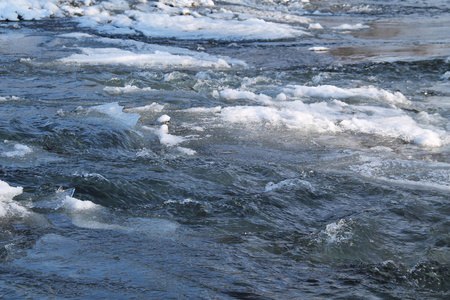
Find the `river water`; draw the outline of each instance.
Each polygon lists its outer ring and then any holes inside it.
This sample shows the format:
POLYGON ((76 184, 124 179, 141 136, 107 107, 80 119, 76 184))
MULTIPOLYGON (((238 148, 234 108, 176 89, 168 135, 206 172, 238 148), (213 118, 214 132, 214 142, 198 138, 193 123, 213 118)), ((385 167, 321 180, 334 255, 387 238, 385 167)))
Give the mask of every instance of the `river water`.
POLYGON ((441 299, 448 299, 450 291, 449 213, 450 175, 450 5, 448 1, 396 1, 182 0, 150 1, 96 0, 2 0, 0 6, 0 294, 6 299, 441 299))

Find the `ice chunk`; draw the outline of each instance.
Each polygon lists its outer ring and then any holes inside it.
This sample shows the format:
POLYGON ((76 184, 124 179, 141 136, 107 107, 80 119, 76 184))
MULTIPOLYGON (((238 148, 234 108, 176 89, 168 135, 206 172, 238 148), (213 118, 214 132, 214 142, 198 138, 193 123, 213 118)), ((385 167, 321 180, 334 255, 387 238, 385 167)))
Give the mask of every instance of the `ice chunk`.
POLYGON ((24 188, 20 187, 13 187, 9 185, 9 184, 5 182, 0 180, 0 218, 11 217, 17 216, 21 217, 28 214, 28 210, 24 207, 12 200, 14 197, 21 194, 24 188))
POLYGON ((82 54, 74 54, 68 57, 59 59, 58 62, 68 64, 106 65, 111 64, 116 64, 147 67, 151 66, 158 67, 176 66, 177 67, 201 67, 208 68, 229 69, 230 65, 223 59, 203 54, 202 55, 192 52, 191 55, 177 55, 164 51, 154 51, 150 53, 138 53, 116 48, 81 48, 82 54))
POLYGON ((308 29, 311 30, 319 30, 323 29, 322 25, 319 23, 311 23, 310 25, 309 23, 308 29))
POLYGON ((91 109, 93 109, 100 112, 105 114, 125 125, 130 127, 134 127, 137 123, 140 117, 140 115, 135 113, 124 113, 123 111, 123 107, 121 106, 116 102, 115 102, 113 103, 112 103, 96 106, 91 109))
POLYGON ((227 89, 220 91, 220 97, 230 100, 246 99, 263 102, 269 102, 273 99, 272 98, 266 95, 262 94, 256 94, 252 92, 248 91, 242 91, 231 89, 227 89))
POLYGON ((10 202, 16 196, 21 194, 23 190, 23 188, 21 187, 13 187, 11 186, 7 183, 1 180, 0 181, 0 201, 3 202, 10 202))
POLYGON ((143 88, 142 89, 136 86, 130 85, 126 85, 123 87, 115 87, 109 86, 104 88, 103 90, 109 94, 112 95, 129 94, 127 93, 143 92, 149 91, 153 90, 149 87, 143 88))
POLYGON ((87 200, 81 200, 74 198, 70 196, 66 196, 63 202, 63 206, 66 211, 73 212, 77 212, 91 210, 97 210, 102 208, 102 206, 87 200))
POLYGON ((155 121, 160 124, 171 122, 169 121, 171 120, 170 116, 169 116, 165 114, 161 116, 155 121))
POLYGON ((316 46, 308 48, 309 51, 320 52, 325 52, 329 50, 329 48, 321 46, 316 46))
POLYGON ((167 146, 174 146, 179 144, 184 141, 183 137, 173 135, 169 134, 168 126, 166 124, 162 124, 158 132, 159 140, 160 138, 160 143, 167 146))
POLYGON ((332 27, 333 29, 338 30, 357 30, 370 28, 370 26, 361 24, 362 23, 358 23, 356 24, 343 24, 338 26, 332 27))
POLYGON ((341 99, 352 98, 369 99, 392 104, 400 104, 407 105, 411 103, 402 93, 398 92, 393 93, 382 89, 370 86, 346 89, 331 85, 324 85, 312 87, 308 86, 301 86, 296 85, 292 86, 288 86, 284 92, 290 94, 296 97, 309 97, 332 98, 341 99))
POLYGON ((155 112, 160 112, 164 109, 164 105, 161 105, 155 102, 154 102, 151 104, 140 107, 129 107, 122 109, 125 111, 133 113, 155 112))

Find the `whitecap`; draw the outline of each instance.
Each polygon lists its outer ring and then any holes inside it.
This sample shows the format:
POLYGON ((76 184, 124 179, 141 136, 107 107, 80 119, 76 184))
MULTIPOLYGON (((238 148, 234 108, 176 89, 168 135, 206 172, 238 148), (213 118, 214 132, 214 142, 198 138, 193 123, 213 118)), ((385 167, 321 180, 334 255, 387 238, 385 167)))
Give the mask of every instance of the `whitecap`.
POLYGON ((265 187, 265 192, 268 192, 280 190, 284 190, 292 188, 303 188, 309 192, 314 192, 314 189, 311 183, 305 180, 303 180, 296 178, 292 178, 294 179, 288 179, 278 182, 279 183, 269 182, 265 187))
POLYGON ((24 156, 33 152, 32 148, 29 147, 29 146, 21 144, 15 144, 12 150, 2 152, 0 155, 6 157, 24 157, 24 156))

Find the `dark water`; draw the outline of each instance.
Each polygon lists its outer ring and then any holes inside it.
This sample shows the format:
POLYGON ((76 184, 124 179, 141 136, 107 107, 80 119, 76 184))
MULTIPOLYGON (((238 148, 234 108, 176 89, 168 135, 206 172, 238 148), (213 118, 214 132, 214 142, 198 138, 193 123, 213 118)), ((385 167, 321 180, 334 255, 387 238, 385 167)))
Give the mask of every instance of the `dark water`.
MULTIPOLYGON (((253 17, 289 26, 309 33, 285 38, 231 38, 212 37, 154 36, 150 33, 129 34, 113 31, 139 25, 112 28, 82 23, 76 14, 15 22, 0 22, 0 294, 7 299, 337 299, 448 299, 450 288, 449 216, 450 168, 449 144, 450 94, 450 8, 447 1, 215 1, 215 7, 202 5, 188 8, 204 16, 212 9, 230 24, 253 17), (116 61, 84 63, 83 49, 109 49, 106 56, 116 61), (158 50, 197 59, 176 63, 176 57, 157 57, 150 61, 144 55, 158 50), (120 63, 117 49, 131 52, 141 61, 120 63), (157 119, 164 114, 171 117, 167 133, 157 119), (341 24, 362 24, 362 28, 338 29, 341 24), (309 24, 321 23, 322 29, 308 29, 309 24), (22 192, 8 192, 12 187, 23 187, 22 192), (317 46, 328 48, 324 51, 310 51, 317 46), (63 60, 78 55, 76 63, 63 60), (228 66, 221 64, 216 58, 226 59, 228 66)), ((125 12, 124 8, 105 8, 113 17, 125 12)), ((71 8, 84 7, 84 1, 66 2, 71 8)), ((171 9, 183 9, 176 2, 171 9)))

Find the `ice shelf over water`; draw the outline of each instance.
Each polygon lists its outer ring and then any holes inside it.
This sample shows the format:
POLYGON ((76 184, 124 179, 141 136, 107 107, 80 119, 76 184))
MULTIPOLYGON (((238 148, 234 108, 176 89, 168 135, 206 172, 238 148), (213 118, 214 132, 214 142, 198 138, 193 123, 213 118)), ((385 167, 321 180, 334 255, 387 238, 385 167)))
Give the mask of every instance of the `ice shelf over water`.
POLYGON ((135 2, 117 1, 98 1, 92 0, 80 1, 58 0, 6 0, 0 3, 0 20, 16 21, 25 20, 37 20, 52 17, 74 16, 82 27, 88 27, 103 33, 118 34, 128 34, 133 35, 142 34, 153 37, 164 37, 184 39, 242 40, 268 40, 290 38, 307 34, 302 29, 293 27, 289 25, 266 21, 247 14, 243 14, 236 18, 227 11, 190 11, 187 7, 214 7, 214 2, 209 0, 189 1, 139 1, 135 2))

